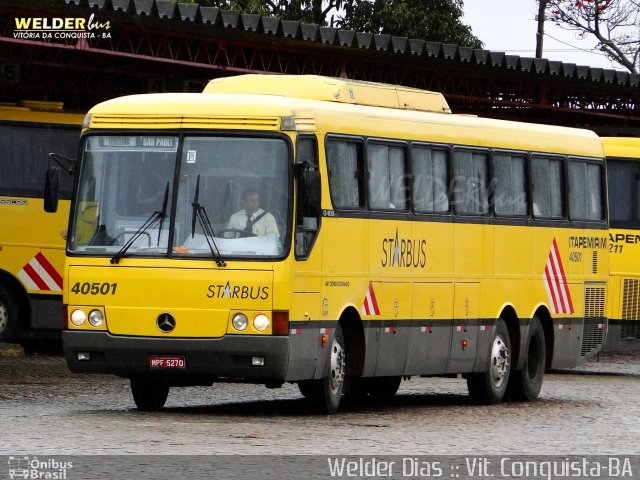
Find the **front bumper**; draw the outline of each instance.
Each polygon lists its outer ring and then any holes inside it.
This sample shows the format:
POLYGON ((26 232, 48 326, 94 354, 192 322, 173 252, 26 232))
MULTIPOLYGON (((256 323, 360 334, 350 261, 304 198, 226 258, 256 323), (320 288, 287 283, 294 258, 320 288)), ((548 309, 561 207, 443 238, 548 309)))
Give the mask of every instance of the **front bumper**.
POLYGON ((177 383, 202 383, 229 380, 238 380, 255 383, 283 382, 285 378, 289 359, 289 337, 240 335, 217 338, 154 338, 111 335, 107 332, 63 331, 62 336, 65 357, 70 370, 77 373, 104 373, 130 377, 151 374, 165 375, 177 383), (174 369, 159 369, 150 367, 150 355, 184 356, 186 368, 174 369), (78 352, 89 353, 90 360, 78 360, 78 352), (263 365, 253 365, 252 359, 256 357, 261 357, 264 361, 263 365))

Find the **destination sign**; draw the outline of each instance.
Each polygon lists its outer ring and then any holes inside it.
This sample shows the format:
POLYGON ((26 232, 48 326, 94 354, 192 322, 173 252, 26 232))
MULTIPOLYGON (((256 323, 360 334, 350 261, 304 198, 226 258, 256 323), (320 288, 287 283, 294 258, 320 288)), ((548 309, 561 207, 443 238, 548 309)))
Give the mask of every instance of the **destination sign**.
POLYGON ((109 136, 91 137, 88 141, 87 150, 93 151, 98 150, 146 150, 172 152, 177 152, 178 141, 178 137, 156 136, 113 136, 109 136))

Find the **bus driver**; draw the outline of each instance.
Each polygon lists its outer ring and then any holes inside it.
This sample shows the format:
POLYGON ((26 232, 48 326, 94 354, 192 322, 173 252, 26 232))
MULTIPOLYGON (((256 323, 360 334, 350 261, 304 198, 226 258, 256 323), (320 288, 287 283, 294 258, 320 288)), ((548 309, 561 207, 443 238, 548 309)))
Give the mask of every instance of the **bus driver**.
POLYGON ((226 229, 234 231, 236 237, 255 236, 274 236, 279 237, 279 231, 274 216, 270 213, 260 208, 260 196, 258 192, 254 190, 250 190, 245 193, 244 201, 245 208, 231 215, 226 229))

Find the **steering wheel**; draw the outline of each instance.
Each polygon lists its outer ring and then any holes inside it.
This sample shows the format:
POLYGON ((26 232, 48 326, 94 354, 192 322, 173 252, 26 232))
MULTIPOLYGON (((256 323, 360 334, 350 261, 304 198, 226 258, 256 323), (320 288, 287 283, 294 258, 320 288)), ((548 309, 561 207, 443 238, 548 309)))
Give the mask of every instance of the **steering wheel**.
POLYGON ((253 237, 258 236, 252 232, 246 231, 248 230, 227 228, 228 229, 224 229, 217 232, 218 236, 223 237, 225 237, 225 233, 230 233, 237 234, 240 236, 238 237, 235 236, 230 238, 242 238, 253 237))

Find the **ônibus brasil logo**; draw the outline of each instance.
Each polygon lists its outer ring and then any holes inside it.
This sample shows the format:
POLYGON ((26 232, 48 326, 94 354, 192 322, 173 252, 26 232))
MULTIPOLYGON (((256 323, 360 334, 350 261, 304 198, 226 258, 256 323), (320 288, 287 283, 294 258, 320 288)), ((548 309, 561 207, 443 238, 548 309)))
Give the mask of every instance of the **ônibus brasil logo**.
POLYGON ((9 479, 42 479, 63 480, 67 479, 67 471, 73 468, 72 461, 63 461, 52 458, 42 458, 26 456, 9 456, 8 462, 9 474, 9 479))

